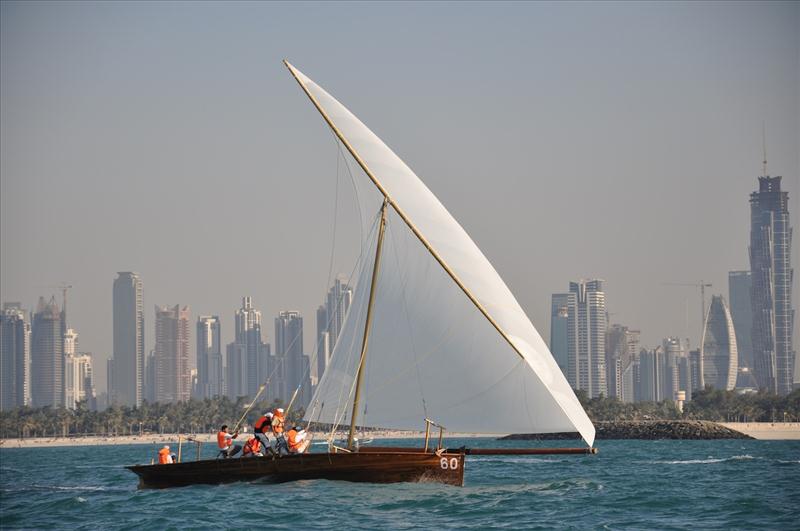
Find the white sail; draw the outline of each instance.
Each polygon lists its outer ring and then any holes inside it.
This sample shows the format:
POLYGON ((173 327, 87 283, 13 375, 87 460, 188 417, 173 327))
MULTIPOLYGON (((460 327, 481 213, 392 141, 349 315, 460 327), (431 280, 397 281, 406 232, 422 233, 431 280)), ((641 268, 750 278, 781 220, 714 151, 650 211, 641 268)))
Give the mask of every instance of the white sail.
MULTIPOLYGON (((309 78, 287 63, 288 67, 331 126, 391 204, 373 313, 374 320, 365 370, 366 415, 359 424, 401 429, 418 429, 425 415, 452 430, 488 433, 577 431, 589 445, 593 445, 595 430, 546 345, 500 276, 460 225, 409 167, 354 115, 309 78)), ((372 258, 365 260, 347 320, 332 354, 331 363, 318 386, 309 414, 314 421, 339 422, 345 409, 349 420, 349 405, 364 323, 372 258)), ((380 204, 362 204, 362 208, 374 213, 380 204)))

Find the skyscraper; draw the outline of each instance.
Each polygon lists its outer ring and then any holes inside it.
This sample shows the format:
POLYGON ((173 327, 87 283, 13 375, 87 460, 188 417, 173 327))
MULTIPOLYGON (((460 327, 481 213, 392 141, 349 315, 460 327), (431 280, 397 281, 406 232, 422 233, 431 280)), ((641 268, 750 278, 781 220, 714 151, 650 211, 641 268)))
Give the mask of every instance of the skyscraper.
POLYGON ((607 330, 606 369, 606 381, 609 397, 615 397, 624 402, 634 402, 634 365, 638 360, 640 331, 632 330, 625 326, 614 324, 607 330))
POLYGON ((142 282, 138 274, 133 272, 119 272, 113 284, 113 372, 113 387, 110 387, 109 397, 112 403, 139 407, 144 397, 145 363, 143 292, 142 282))
POLYGON ((268 378, 268 361, 269 349, 263 344, 262 331, 261 312, 253 308, 252 297, 244 297, 242 307, 235 314, 235 343, 244 348, 244 355, 246 386, 243 390, 244 394, 238 396, 248 396, 252 397, 256 395, 261 384, 268 378))
POLYGON ((40 297, 33 319, 32 328, 31 353, 31 390, 32 404, 36 407, 52 406, 56 407, 64 405, 64 365, 62 327, 62 315, 54 298, 46 303, 44 298, 40 297))
MULTIPOLYGON (((226 396, 235 401, 238 397, 248 396, 247 387, 248 378, 247 367, 247 345, 240 343, 234 342, 227 345, 226 350, 226 362, 224 387, 226 396)), ((271 398, 273 394, 273 386, 271 381, 266 394, 271 398)))
POLYGON ((660 360, 662 364, 660 371, 661 379, 659 401, 676 399, 676 394, 680 389, 680 371, 679 373, 680 360, 686 357, 680 338, 675 337, 669 337, 664 339, 662 343, 663 349, 663 355, 660 360))
POLYGON ((729 307, 735 331, 739 359, 738 364, 740 368, 753 368, 753 361, 752 338, 751 332, 753 324, 751 298, 751 290, 752 284, 750 271, 730 271, 728 276, 729 286, 729 307))
POLYGON ((562 372, 566 376, 568 373, 568 324, 569 302, 569 294, 562 293, 560 294, 553 294, 551 298, 551 314, 550 343, 549 347, 552 354, 562 372))
POLYGON ((702 358, 700 349, 696 349, 689 352, 689 375, 690 387, 693 393, 696 391, 701 391, 704 389, 702 368, 702 358))
POLYGON ((703 381, 705 385, 710 385, 717 389, 724 390, 733 390, 736 384, 739 357, 733 320, 723 298, 715 295, 712 299, 707 315, 701 346, 701 355, 703 371, 703 381))
POLYGON ((607 394, 605 362, 605 345, 606 321, 605 296, 603 289, 602 280, 582 280, 570 283, 568 314, 568 342, 568 379, 573 388, 585 390, 592 398, 607 394))
POLYGON ((352 302, 353 291, 343 278, 336 278, 334 284, 329 290, 324 304, 317 309, 317 349, 316 372, 317 379, 321 379, 329 361, 350 306, 352 302))
POLYGON ((156 340, 155 345, 155 396, 156 402, 163 403, 188 401, 191 395, 191 379, 189 361, 189 307, 176 305, 172 307, 155 307, 156 318, 155 329, 156 340))
POLYGON ((316 359, 315 376, 318 383, 325 371, 330 361, 331 348, 330 341, 330 334, 328 330, 328 317, 327 306, 323 304, 319 306, 316 312, 316 326, 317 332, 316 359))
POLYGON ((298 311, 282 311, 275 320, 275 351, 276 361, 285 368, 285 388, 283 392, 284 403, 290 401, 293 393, 298 390, 296 399, 297 404, 303 407, 307 406, 311 398, 311 391, 308 356, 303 354, 303 319, 298 311))
POLYGON ((96 409, 96 397, 93 382, 92 360, 91 354, 72 351, 73 352, 65 352, 65 406, 70 409, 75 409, 81 401, 87 408, 92 410, 96 409))
MULTIPOLYGON (((77 332, 72 328, 64 330, 63 336, 64 390, 64 405, 69 409, 74 409, 76 404, 76 394, 79 390, 80 383, 76 378, 76 368, 75 357, 77 356, 78 338, 77 332)), ((62 318, 65 314, 62 308, 62 318)))
POLYGON ((0 318, 0 411, 30 404, 30 326, 19 303, 5 303, 0 318))
POLYGON ((639 355, 640 361, 639 369, 640 373, 639 390, 637 394, 637 401, 659 401, 663 395, 662 385, 663 383, 663 354, 662 347, 659 346, 652 350, 642 350, 639 355))
POLYGON ((795 355, 793 348, 793 323, 794 313, 791 302, 793 271, 790 263, 792 230, 790 226, 788 206, 788 192, 781 191, 781 177, 768 177, 765 166, 764 176, 758 178, 759 190, 750 195, 751 213, 750 256, 752 287, 751 287, 753 363, 754 375, 758 385, 778 394, 789 394, 792 390, 794 373, 795 355))
POLYGON ((213 398, 223 394, 223 368, 221 346, 221 340, 220 321, 218 316, 199 316, 197 323, 197 334, 196 338, 197 350, 198 394, 200 398, 213 398))

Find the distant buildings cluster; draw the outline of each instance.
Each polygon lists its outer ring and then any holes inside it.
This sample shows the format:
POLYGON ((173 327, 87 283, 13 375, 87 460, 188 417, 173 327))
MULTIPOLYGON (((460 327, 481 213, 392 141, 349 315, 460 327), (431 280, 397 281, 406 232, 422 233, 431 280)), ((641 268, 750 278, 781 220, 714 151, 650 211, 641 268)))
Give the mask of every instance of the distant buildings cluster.
POLYGON ((53 298, 48 301, 40 297, 36 310, 29 318, 19 303, 4 303, 0 319, 0 411, 28 405, 39 407, 49 406, 75 408, 80 402, 90 409, 96 408, 96 393, 94 388, 91 353, 80 352, 78 348, 78 332, 67 326, 66 291, 61 309, 53 298))
POLYGON ((0 411, 26 405, 76 408, 80 402, 90 409, 103 408, 112 404, 138 407, 146 400, 151 403, 174 403, 196 398, 227 396, 234 400, 240 397, 255 397, 287 404, 294 398, 294 406, 305 406, 310 402, 314 387, 326 369, 352 299, 353 290, 343 279, 337 279, 317 311, 317 353, 306 354, 303 342, 303 318, 299 311, 281 311, 274 321, 274 352, 262 329, 262 314, 253 305, 252 297, 244 297, 234 316, 234 341, 222 348, 222 319, 216 315, 201 315, 196 320, 196 354, 190 354, 190 307, 180 305, 155 307, 155 341, 152 349, 145 355, 145 322, 142 278, 135 272, 120 272, 113 283, 113 355, 107 362, 108 392, 97 396, 93 385, 91 353, 78 352, 78 332, 66 326, 66 296, 61 310, 53 297, 48 303, 42 297, 35 312, 29 317, 19 303, 5 303, 0 318, 0 411))
POLYGON ((137 406, 144 400, 161 403, 185 401, 192 397, 203 398, 227 396, 234 400, 240 397, 256 397, 271 401, 278 400, 304 407, 310 402, 314 386, 325 370, 330 357, 330 338, 338 335, 352 296, 352 288, 338 278, 317 312, 318 353, 306 354, 303 341, 303 318, 299 311, 281 311, 274 320, 274 351, 262 328, 262 313, 255 308, 251 297, 243 297, 241 307, 234 314, 234 341, 222 348, 222 319, 217 315, 199 315, 196 324, 196 369, 191 368, 189 351, 190 311, 187 306, 155 307, 155 346, 148 356, 144 356, 143 341, 142 281, 136 273, 122 272, 114 282, 114 351, 109 363, 109 404, 137 406))
MULTIPOLYGON (((248 296, 234 315, 234 341, 222 348, 222 319, 217 315, 201 315, 196 320, 196 353, 190 353, 191 316, 189 306, 155 306, 155 342, 146 355, 142 278, 135 272, 120 272, 113 283, 113 355, 107 364, 108 394, 99 398, 94 390, 92 354, 79 351, 77 331, 67 326, 66 289, 62 306, 42 298, 29 317, 19 303, 5 303, 0 314, 0 411, 24 405, 76 408, 80 404, 93 408, 114 404, 139 407, 143 402, 181 402, 193 397, 256 397, 307 406, 315 386, 325 373, 353 298, 353 290, 344 280, 336 279, 316 312, 316 343, 310 356, 303 347, 303 317, 298 311, 281 311, 274 320, 274 350, 262 328, 262 316, 248 296)), ((616 397, 625 402, 674 400, 681 404, 706 385, 728 390, 765 388, 780 395, 792 392, 794 368, 791 247, 787 192, 781 190, 781 177, 759 176, 759 189, 751 194, 750 271, 730 271, 728 304, 722 296, 714 295, 705 315, 701 344, 692 351, 687 339, 667 337, 655 348, 641 348, 640 331, 609 322, 603 280, 593 279, 570 282, 568 291, 551 295, 550 350, 572 386, 592 396, 616 397)))
POLYGON ((704 326, 699 348, 691 350, 687 340, 669 336, 653 349, 640 348, 640 332, 619 324, 609 324, 603 281, 596 279, 571 282, 567 293, 552 294, 551 306, 550 348, 558 364, 573 388, 583 390, 591 397, 605 396, 616 397, 625 402, 674 400, 680 405, 686 400, 691 400, 693 391, 709 386, 719 389, 749 391, 765 388, 774 393, 785 395, 792 391, 796 354, 793 348, 793 310, 791 300, 793 273, 791 266, 791 229, 789 224, 788 193, 781 190, 781 177, 761 176, 759 180, 759 189, 751 194, 750 271, 729 271, 729 306, 721 295, 713 295, 707 313, 704 300, 704 326))

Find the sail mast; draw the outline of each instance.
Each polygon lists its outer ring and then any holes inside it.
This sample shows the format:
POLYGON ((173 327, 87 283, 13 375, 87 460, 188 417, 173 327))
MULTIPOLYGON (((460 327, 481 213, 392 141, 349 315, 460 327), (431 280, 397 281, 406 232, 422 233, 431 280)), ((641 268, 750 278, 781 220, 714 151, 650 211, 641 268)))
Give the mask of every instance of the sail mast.
POLYGON ((385 198, 381 210, 381 218, 380 222, 373 269, 368 302, 366 320, 359 363, 356 375, 356 384, 351 416, 351 420, 347 445, 352 451, 353 446, 360 395, 362 381, 370 331, 372 320, 372 313, 381 258, 385 230, 388 199, 385 198))

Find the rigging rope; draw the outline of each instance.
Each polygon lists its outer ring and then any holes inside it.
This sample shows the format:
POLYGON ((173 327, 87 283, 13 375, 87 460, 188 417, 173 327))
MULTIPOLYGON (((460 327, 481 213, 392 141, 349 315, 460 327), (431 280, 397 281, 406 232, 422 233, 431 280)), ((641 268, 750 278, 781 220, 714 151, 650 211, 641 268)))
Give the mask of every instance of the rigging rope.
MULTIPOLYGON (((336 411, 329 440, 332 441, 336 431, 343 420, 347 412, 347 407, 355 388, 356 379, 353 377, 346 400, 343 401, 343 394, 347 383, 343 381, 340 387, 336 411), (341 406, 344 402, 344 407, 341 406)), ((352 334, 348 351, 348 357, 344 366, 349 367, 352 363, 355 350, 353 347, 358 338, 356 334, 352 334)), ((364 247, 365 249, 371 246, 372 239, 377 237, 378 222, 380 218, 380 210, 376 215, 370 232, 369 245, 364 247)), ((364 319, 360 319, 365 308, 359 306, 357 315, 348 314, 348 320, 357 319, 360 324, 364 319)), ((366 265, 366 261, 361 263, 362 268, 366 265)), ((362 258, 365 253, 362 252, 362 258)))
MULTIPOLYGON (((429 417, 419 369, 419 365, 416 346, 414 340, 413 332, 407 303, 406 292, 408 278, 406 275, 401 282, 401 291, 404 313, 408 330, 408 335, 411 345, 411 349, 414 356, 414 367, 416 370, 416 376, 425 418, 429 417)), ((402 271, 397 253, 398 249, 395 232, 391 231, 391 236, 394 246, 393 246, 395 261, 398 271, 402 271)))

